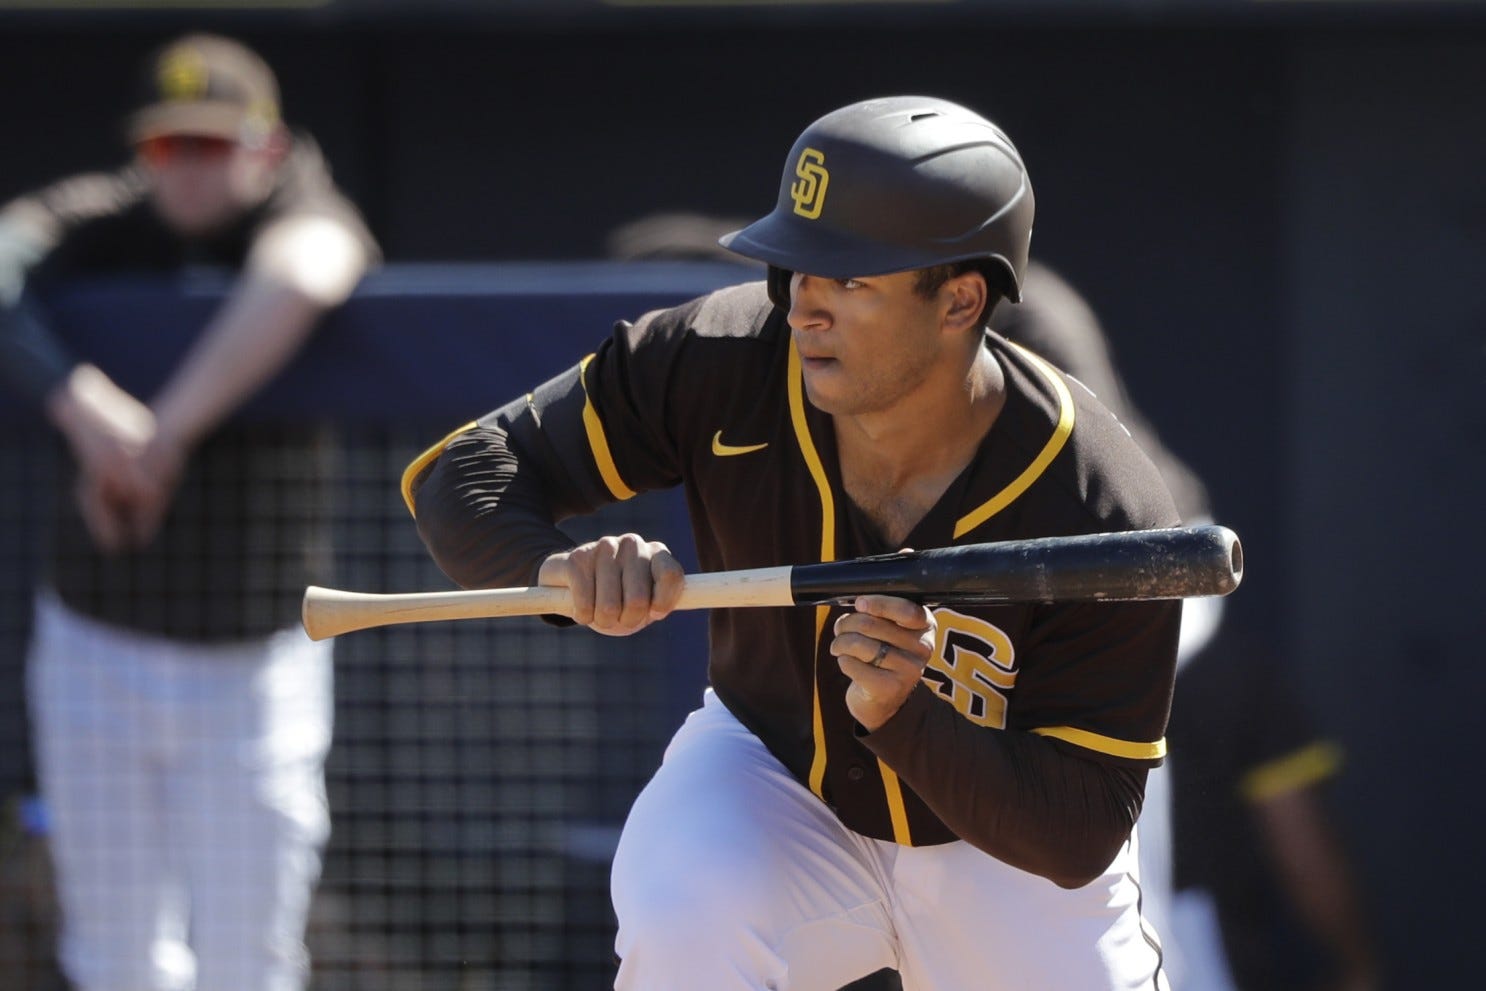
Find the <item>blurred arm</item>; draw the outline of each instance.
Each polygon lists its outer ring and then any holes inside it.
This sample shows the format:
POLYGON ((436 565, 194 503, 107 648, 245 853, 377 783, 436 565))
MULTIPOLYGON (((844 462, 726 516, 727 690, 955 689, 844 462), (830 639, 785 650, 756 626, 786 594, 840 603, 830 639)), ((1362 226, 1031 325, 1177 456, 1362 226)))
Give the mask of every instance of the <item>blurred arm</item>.
POLYGON ((185 451, 206 435, 288 362, 305 342, 320 315, 347 299, 369 264, 364 247, 341 223, 322 217, 292 217, 274 224, 258 240, 237 286, 152 404, 161 435, 185 451))
POLYGON ((1335 987, 1340 991, 1370 991, 1380 986, 1380 975, 1363 920, 1360 899, 1345 855, 1315 788, 1305 787, 1270 795, 1253 804, 1254 813, 1282 886, 1301 919, 1332 955, 1339 972, 1335 987))
POLYGON ((76 362, 46 324, 29 308, 21 304, 29 272, 55 244, 56 236, 48 214, 30 198, 10 203, 0 214, 0 376, 10 388, 33 402, 42 403, 65 381, 76 362))
POLYGON ((189 451, 293 358, 324 312, 347 299, 370 262, 360 241, 338 221, 319 217, 292 217, 275 223, 258 238, 235 288, 150 405, 155 417, 155 435, 131 466, 132 475, 126 496, 128 541, 141 547, 152 540, 171 502, 189 451))
MULTIPOLYGON (((118 506, 132 486, 134 459, 141 455, 154 434, 156 420, 147 406, 121 388, 93 364, 79 363, 39 314, 23 300, 31 271, 60 241, 69 214, 48 207, 48 191, 10 203, 0 215, 0 379, 23 398, 39 406, 67 441, 81 474, 77 496, 83 518, 98 545, 106 551, 118 550, 126 540, 127 523, 118 506)), ((87 179, 53 188, 89 189, 87 179)))
MULTIPOLYGON (((52 421, 67 434, 75 449, 98 447, 77 434, 84 429, 133 435, 130 424, 139 418, 138 404, 92 365, 80 376, 78 360, 24 299, 32 273, 74 232, 126 210, 145 194, 137 173, 127 170, 115 173, 96 173, 67 177, 9 203, 0 212, 0 377, 31 401, 44 406, 52 421)), ((87 450, 78 453, 85 469, 93 467, 83 457, 87 450)))

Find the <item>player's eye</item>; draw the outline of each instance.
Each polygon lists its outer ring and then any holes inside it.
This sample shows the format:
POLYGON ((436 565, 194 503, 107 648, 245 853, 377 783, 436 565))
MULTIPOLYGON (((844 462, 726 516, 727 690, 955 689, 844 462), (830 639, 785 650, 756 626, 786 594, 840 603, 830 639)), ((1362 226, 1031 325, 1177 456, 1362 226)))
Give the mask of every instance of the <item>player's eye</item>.
POLYGON ((864 283, 858 279, 850 278, 836 279, 837 284, 846 289, 855 289, 863 287, 864 283))

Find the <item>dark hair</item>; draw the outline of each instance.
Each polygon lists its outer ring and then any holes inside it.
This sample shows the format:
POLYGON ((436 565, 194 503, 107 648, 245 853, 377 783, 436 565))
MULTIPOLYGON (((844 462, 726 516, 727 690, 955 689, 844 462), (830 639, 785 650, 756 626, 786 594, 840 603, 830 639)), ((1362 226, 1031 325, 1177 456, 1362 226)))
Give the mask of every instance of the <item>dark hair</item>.
POLYGON ((987 299, 978 321, 981 325, 986 324, 999 301, 1006 296, 1004 283, 1005 273, 1001 267, 983 259, 971 259, 918 269, 914 289, 924 299, 932 298, 949 279, 974 271, 981 272, 987 286, 987 299))

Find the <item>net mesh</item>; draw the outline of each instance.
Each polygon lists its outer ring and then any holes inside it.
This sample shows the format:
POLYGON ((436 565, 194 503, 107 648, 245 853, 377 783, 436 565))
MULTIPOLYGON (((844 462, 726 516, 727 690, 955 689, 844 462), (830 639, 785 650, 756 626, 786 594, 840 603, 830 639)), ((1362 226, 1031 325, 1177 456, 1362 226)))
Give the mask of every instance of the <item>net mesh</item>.
MULTIPOLYGON (((608 863, 625 813, 700 685, 701 627, 694 623, 660 624, 634 637, 615 639, 526 619, 412 625, 360 632, 338 639, 335 657, 334 743, 325 769, 332 826, 308 931, 315 989, 459 991, 604 987, 613 976, 613 919, 607 892, 608 863), (680 672, 666 658, 692 650, 698 666, 680 672)), ((33 791, 23 685, 33 581, 49 524, 66 494, 53 479, 58 456, 40 428, 9 438, 0 450, 0 508, 4 512, 0 567, 0 728, 5 794, 14 796, 0 853, 0 974, 17 975, 16 989, 57 987, 50 953, 57 916, 48 884, 45 824, 15 801, 33 791)), ((419 541, 395 484, 404 466, 445 428, 341 428, 333 490, 336 585, 369 592, 450 588, 419 541)), ((571 532, 580 539, 602 532, 653 531, 675 518, 670 496, 644 496, 591 517, 571 532)), ((253 507, 265 528, 301 509, 294 485, 285 484, 282 500, 253 507)))

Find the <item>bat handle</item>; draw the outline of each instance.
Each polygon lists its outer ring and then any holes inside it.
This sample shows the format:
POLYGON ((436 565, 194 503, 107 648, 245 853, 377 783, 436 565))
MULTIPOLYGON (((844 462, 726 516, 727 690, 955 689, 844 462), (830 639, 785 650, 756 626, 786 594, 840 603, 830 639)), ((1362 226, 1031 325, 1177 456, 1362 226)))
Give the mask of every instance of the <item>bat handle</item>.
MULTIPOLYGON (((376 594, 309 586, 304 593, 301 620, 310 638, 318 640, 372 627, 442 620, 548 615, 573 616, 571 592, 565 587, 542 586, 419 593, 376 594)), ((710 574, 688 575, 676 609, 792 605, 789 566, 710 574)))
POLYGON ((377 594, 309 586, 305 591, 302 607, 302 623, 311 639, 318 640, 372 627, 429 621, 510 616, 571 615, 573 607, 569 589, 549 586, 419 593, 377 594))

